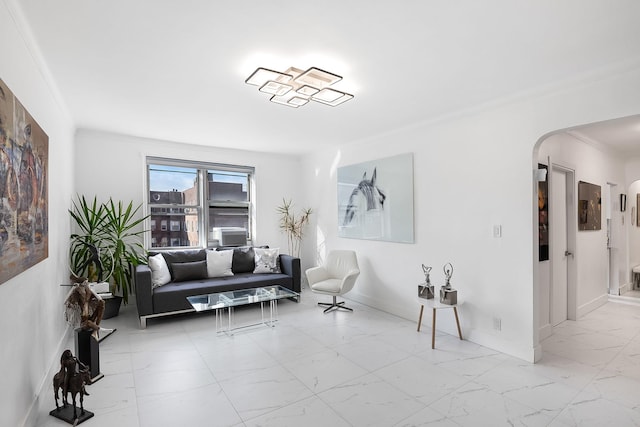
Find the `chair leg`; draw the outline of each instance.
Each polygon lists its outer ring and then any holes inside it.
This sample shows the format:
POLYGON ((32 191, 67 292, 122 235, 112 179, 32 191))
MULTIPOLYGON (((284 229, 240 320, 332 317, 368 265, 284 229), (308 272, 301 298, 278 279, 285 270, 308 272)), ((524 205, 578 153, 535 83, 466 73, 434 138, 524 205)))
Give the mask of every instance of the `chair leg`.
POLYGON ((337 302, 337 296, 333 296, 333 302, 331 303, 326 303, 318 302, 318 305, 323 306, 327 306, 326 310, 325 308, 324 313, 330 312, 329 311, 342 309, 345 310, 352 311, 354 310, 350 308, 345 306, 345 301, 337 302))

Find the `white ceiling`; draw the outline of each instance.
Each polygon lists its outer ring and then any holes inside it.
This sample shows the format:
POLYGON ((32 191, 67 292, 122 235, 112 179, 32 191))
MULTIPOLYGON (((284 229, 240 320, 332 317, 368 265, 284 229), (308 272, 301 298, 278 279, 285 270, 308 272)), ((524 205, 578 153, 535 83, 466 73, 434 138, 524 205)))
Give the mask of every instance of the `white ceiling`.
POLYGON ((457 0, 327 0, 320 2, 284 0, 215 1, 211 0, 17 0, 77 126, 159 139, 263 151, 302 153, 324 146, 337 146, 518 94, 547 87, 596 71, 638 61, 640 53, 640 3, 636 0, 457 0), (335 87, 354 94, 355 98, 340 106, 330 107, 315 103, 296 109, 268 102, 268 96, 243 81, 258 66, 281 70, 316 66, 344 76, 335 87))

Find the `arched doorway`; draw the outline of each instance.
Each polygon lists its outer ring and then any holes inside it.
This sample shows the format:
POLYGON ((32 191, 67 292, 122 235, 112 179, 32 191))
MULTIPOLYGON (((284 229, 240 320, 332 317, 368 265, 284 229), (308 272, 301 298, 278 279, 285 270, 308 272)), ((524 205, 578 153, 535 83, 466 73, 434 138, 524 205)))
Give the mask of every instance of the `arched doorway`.
MULTIPOLYGON (((631 258, 631 251, 627 243, 630 236, 625 229, 630 221, 631 201, 640 190, 626 190, 629 176, 635 173, 640 179, 640 160, 634 164, 628 159, 640 156, 640 115, 556 131, 543 136, 538 142, 534 150, 534 163, 547 170, 547 180, 539 181, 534 173, 534 184, 538 189, 545 186, 548 190, 546 207, 549 221, 547 225, 548 259, 542 259, 543 251, 537 251, 535 261, 537 302, 534 307, 537 315, 539 342, 548 337, 566 312, 566 319, 576 319, 606 303, 609 299, 609 285, 617 292, 618 284, 621 288, 630 281, 629 263, 634 259, 634 265, 640 265, 640 247, 637 251, 637 257, 631 258), (583 202, 579 193, 581 183, 593 185, 597 190, 600 207, 601 222, 597 229, 580 229, 579 204, 583 202), (627 212, 622 212, 620 195, 625 191, 629 194, 627 212), (565 228, 560 224, 557 215, 566 218, 565 228), (556 267, 562 263, 566 264, 564 270, 556 267), (558 205, 562 205, 566 211, 562 212, 558 205), (556 232, 564 234, 560 240, 556 232), (561 284, 563 276, 568 284, 561 284), (563 304, 566 311, 559 310, 563 304), (569 192, 563 193, 563 188, 569 192)), ((542 244, 545 240, 543 235, 544 227, 539 226, 535 240, 542 244)), ((546 216, 537 211, 538 223, 546 216)), ((640 228, 636 227, 638 239, 640 245, 640 228)))

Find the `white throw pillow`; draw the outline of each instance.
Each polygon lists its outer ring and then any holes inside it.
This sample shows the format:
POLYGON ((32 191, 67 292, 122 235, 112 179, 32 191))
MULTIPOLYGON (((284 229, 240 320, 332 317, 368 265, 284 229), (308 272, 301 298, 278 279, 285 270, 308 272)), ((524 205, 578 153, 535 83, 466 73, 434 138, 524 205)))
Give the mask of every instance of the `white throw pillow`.
POLYGON ((158 254, 153 256, 149 257, 148 264, 151 270, 152 282, 152 286, 153 288, 167 284, 171 281, 171 277, 169 269, 165 259, 162 254, 158 254))
POLYGON ((212 277, 233 276, 232 268, 233 250, 224 250, 222 251, 208 250, 206 259, 207 265, 208 277, 212 277))
POLYGON ((268 249, 258 248, 254 248, 255 258, 255 266, 254 273, 281 273, 279 262, 279 248, 268 249))

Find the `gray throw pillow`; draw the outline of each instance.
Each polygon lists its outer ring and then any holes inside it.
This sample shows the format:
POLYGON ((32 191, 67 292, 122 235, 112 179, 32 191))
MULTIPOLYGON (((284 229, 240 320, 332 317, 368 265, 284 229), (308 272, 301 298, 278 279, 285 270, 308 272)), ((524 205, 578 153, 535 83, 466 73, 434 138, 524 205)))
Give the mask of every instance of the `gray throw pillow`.
POLYGON ((208 277, 207 266, 206 259, 205 261, 201 261, 178 263, 173 263, 172 266, 174 281, 176 282, 192 280, 197 280, 204 279, 208 277))

